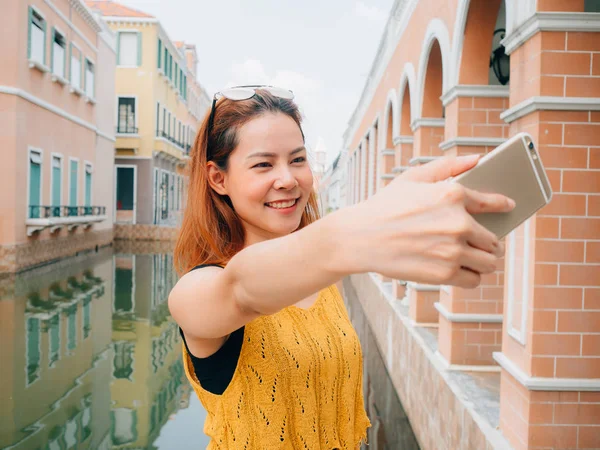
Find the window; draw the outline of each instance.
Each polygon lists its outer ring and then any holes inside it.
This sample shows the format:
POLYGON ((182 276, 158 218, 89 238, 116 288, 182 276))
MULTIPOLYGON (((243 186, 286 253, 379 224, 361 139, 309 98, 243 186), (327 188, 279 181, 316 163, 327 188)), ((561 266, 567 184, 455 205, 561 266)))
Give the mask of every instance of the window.
POLYGON ((163 120, 162 121, 161 136, 164 136, 166 131, 166 120, 167 114, 166 109, 167 108, 163 107, 163 117, 162 115, 163 120))
POLYGON ((66 72, 66 41, 63 35, 54 29, 53 28, 52 37, 52 72, 64 79, 66 72))
POLYGON ((136 99, 133 97, 118 97, 118 120, 117 133, 128 133, 133 134, 137 133, 136 122, 136 99))
POLYGON ((85 91, 86 95, 90 98, 94 98, 95 87, 94 83, 94 79, 95 75, 94 72, 95 68, 93 63, 87 59, 85 61, 85 91))
POLYGON ((169 137, 173 137, 171 135, 171 114, 172 113, 168 112, 168 125, 167 134, 169 137))
POLYGON ((76 47, 72 43, 70 49, 71 54, 70 61, 71 59, 70 72, 70 78, 72 86, 78 89, 81 89, 81 73, 82 69, 81 64, 81 51, 76 47))
POLYGON ((157 65, 158 69, 161 69, 162 67, 162 43, 161 39, 158 39, 157 56, 157 65))
POLYGON ((139 54, 141 39, 141 34, 136 32, 118 32, 118 66, 135 67, 139 65, 139 54))
POLYGON ((174 70, 175 73, 174 74, 175 80, 174 78, 175 87, 178 88, 178 78, 179 72, 178 65, 179 64, 175 63, 174 70))
POLYGON ((168 62, 169 64, 168 57, 168 51, 165 46, 164 53, 164 71, 165 75, 168 75, 168 62))
POLYGON ((78 161, 74 160, 71 160, 70 163, 69 198, 69 206, 77 206, 78 198, 78 161))
POLYGON ((160 136, 160 105, 157 101, 156 110, 156 136, 160 136))
POLYGON ((45 64, 45 54, 46 22, 42 16, 30 7, 29 10, 29 30, 28 53, 28 58, 41 64, 45 64))
POLYGON ((42 161, 40 152, 30 151, 29 156, 29 218, 40 218, 41 192, 41 165, 42 161))
POLYGON ((90 164, 86 164, 85 169, 85 206, 89 207, 90 205, 91 207, 92 187, 92 176, 93 170, 91 165, 90 164))
MULTIPOLYGON (((62 159, 58 156, 53 156, 52 159, 51 188, 52 206, 56 207, 60 206, 61 202, 61 187, 62 165, 62 159)), ((59 216, 61 211, 57 211, 53 207, 53 216, 59 216)))

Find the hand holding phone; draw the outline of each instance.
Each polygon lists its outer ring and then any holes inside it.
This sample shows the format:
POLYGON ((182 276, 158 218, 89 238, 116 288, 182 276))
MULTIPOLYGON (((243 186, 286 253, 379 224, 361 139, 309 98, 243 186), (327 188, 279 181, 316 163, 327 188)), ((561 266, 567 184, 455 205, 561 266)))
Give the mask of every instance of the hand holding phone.
POLYGON ((472 215, 476 221, 495 234, 500 238, 504 237, 550 202, 552 197, 552 189, 538 153, 530 135, 526 133, 519 133, 480 159, 477 165, 472 169, 451 180, 471 189, 483 192, 502 194, 516 201, 516 207, 511 212, 503 213, 489 213, 472 215))

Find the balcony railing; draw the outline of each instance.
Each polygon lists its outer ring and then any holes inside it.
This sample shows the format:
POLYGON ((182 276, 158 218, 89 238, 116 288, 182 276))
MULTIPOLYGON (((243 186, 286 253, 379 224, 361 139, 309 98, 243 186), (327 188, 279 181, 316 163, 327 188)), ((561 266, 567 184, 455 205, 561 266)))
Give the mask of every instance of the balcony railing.
POLYGON ((76 217, 89 216, 96 216, 105 215, 106 210, 106 206, 52 206, 30 205, 29 208, 29 218, 35 219, 42 218, 76 217))
POLYGON ((66 226, 70 230, 78 226, 88 227, 95 223, 100 222, 106 219, 106 206, 57 206, 29 205, 29 216, 26 222, 28 236, 49 227, 51 232, 66 226))
POLYGON ((119 134, 137 134, 138 132, 138 128, 136 127, 131 126, 123 124, 119 124, 116 128, 116 133, 119 134))
POLYGON ((158 135, 163 138, 167 140, 180 148, 185 150, 185 146, 183 142, 181 142, 170 136, 164 131, 159 131, 158 135))

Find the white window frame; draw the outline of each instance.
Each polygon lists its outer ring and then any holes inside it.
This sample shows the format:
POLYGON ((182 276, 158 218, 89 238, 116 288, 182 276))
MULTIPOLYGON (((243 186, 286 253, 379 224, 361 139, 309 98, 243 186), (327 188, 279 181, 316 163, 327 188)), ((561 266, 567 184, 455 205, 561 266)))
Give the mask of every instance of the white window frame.
POLYGON ((68 83, 67 78, 67 61, 69 54, 68 50, 69 48, 69 42, 67 41, 66 34, 58 26, 53 26, 51 36, 51 50, 50 48, 51 58, 50 65, 52 77, 52 81, 58 82, 63 85, 65 85, 68 83), (54 50, 55 40, 54 42, 57 33, 64 41, 65 46, 64 47, 63 74, 61 75, 56 73, 54 65, 54 50))
POLYGON ((531 222, 529 218, 523 225, 523 271, 519 273, 515 273, 514 261, 516 240, 515 237, 515 231, 511 232, 507 238, 508 249, 506 257, 507 261, 507 273, 505 274, 507 281, 507 314, 508 318, 507 329, 509 335, 523 346, 527 344, 527 318, 529 301, 530 285, 530 273, 529 260, 531 252, 531 222), (515 277, 522 277, 522 282, 520 294, 522 298, 521 307, 521 322, 518 330, 514 327, 513 320, 513 311, 515 300, 514 283, 515 285, 515 277))
MULTIPOLYGON (((134 98, 134 106, 135 110, 134 117, 135 128, 139 130, 139 124, 138 126, 139 118, 139 108, 138 95, 133 95, 120 94, 117 95, 116 110, 116 125, 115 129, 119 130, 118 129, 119 123, 119 98, 134 98)), ((117 136, 121 135, 126 136, 139 136, 139 132, 137 133, 117 133, 117 136)))
POLYGON ((136 68, 140 67, 137 62, 140 61, 140 54, 139 56, 140 47, 139 42, 143 37, 142 33, 136 29, 119 29, 117 32, 117 37, 119 49, 118 56, 117 64, 116 68, 136 68), (136 34, 136 44, 135 65, 121 65, 120 61, 121 59, 121 44, 120 40, 121 34, 136 34))
POLYGON ((43 172, 44 160, 43 149, 31 146, 28 146, 27 159, 27 193, 26 202, 27 206, 25 212, 25 220, 29 219, 29 215, 30 187, 30 181, 31 173, 30 169, 31 161, 31 153, 38 153, 41 161, 40 164, 40 193, 39 197, 41 206, 44 204, 43 195, 43 172))
POLYGON ((54 177, 53 172, 53 163, 55 157, 59 159, 60 163, 61 174, 60 191, 60 199, 59 206, 62 206, 63 194, 63 190, 62 181, 64 166, 63 161, 64 163, 64 154, 56 152, 51 152, 50 165, 50 203, 49 201, 50 206, 54 206, 52 203, 54 177))
POLYGON ((84 58, 82 49, 74 42, 72 41, 70 42, 69 63, 69 79, 71 86, 71 92, 79 95, 83 94, 83 88, 84 82, 83 78, 84 58), (73 59, 73 47, 79 52, 79 84, 75 85, 73 82, 73 67, 72 63, 73 59))
POLYGON ((88 103, 95 103, 96 83, 97 82, 96 75, 97 70, 96 69, 96 64, 94 60, 88 57, 83 57, 84 64, 83 65, 83 91, 86 96, 88 103), (93 89, 92 95, 89 95, 88 91, 87 80, 87 65, 88 61, 93 67, 93 86, 92 91, 93 89))
POLYGON ((47 45, 48 21, 46 17, 39 9, 32 5, 28 5, 30 9, 42 18, 45 23, 44 35, 43 44, 43 51, 42 62, 32 58, 31 53, 31 34, 30 27, 33 26, 31 19, 28 12, 28 45, 29 51, 27 56, 29 63, 29 68, 34 68, 34 67, 43 72, 47 72, 51 69, 46 65, 47 45))
POLYGON ((117 188, 117 174, 118 168, 133 168, 134 179, 133 182, 134 190, 133 194, 134 198, 133 219, 132 224, 135 225, 137 221, 137 175, 138 166, 134 164, 114 164, 113 199, 113 220, 116 220, 117 214, 116 204, 117 188))
POLYGON ((91 207, 94 203, 94 191, 93 187, 94 173, 94 164, 88 160, 84 160, 84 165, 83 163, 84 169, 83 185, 84 187, 83 191, 84 199, 83 204, 85 204, 85 175, 89 172, 87 171, 88 167, 89 167, 91 175, 92 175, 92 185, 90 191, 90 205, 91 207))
POLYGON ((77 162, 77 197, 78 197, 75 202, 75 206, 79 206, 79 204, 78 200, 80 196, 79 195, 79 184, 80 162, 79 158, 69 156, 68 161, 69 161, 68 168, 68 198, 67 205, 71 207, 71 162, 73 161, 77 162))

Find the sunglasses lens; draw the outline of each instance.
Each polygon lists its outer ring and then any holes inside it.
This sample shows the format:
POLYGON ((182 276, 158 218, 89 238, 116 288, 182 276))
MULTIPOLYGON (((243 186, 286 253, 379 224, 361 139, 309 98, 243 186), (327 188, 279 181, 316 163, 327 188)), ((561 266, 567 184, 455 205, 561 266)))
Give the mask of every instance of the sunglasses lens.
POLYGON ((295 97, 292 91, 286 89, 275 87, 264 87, 266 88, 262 88, 267 91, 273 95, 277 97, 289 100, 291 100, 295 97))
POLYGON ((251 88, 232 88, 230 89, 225 89, 220 93, 226 98, 236 101, 249 99, 254 96, 255 90, 251 88))

